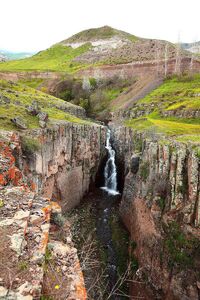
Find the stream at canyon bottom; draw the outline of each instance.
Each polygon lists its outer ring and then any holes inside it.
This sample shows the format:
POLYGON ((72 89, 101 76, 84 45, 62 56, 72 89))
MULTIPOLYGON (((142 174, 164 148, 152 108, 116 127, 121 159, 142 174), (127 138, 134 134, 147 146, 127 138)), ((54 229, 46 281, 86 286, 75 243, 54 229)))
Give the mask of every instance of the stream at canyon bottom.
POLYGON ((128 294, 128 290, 127 281, 123 277, 127 270, 128 262, 129 258, 128 251, 129 240, 128 233, 121 221, 119 215, 119 203, 122 195, 118 192, 117 175, 117 167, 115 163, 115 151, 112 147, 111 142, 111 133, 108 128, 107 134, 107 138, 105 147, 107 151, 107 159, 105 163, 102 176, 104 176, 104 186, 99 188, 93 188, 84 198, 80 206, 69 213, 72 226, 72 232, 75 245, 78 250, 79 257, 88 294, 88 299, 102 300, 111 299, 115 300, 126 299, 128 294))

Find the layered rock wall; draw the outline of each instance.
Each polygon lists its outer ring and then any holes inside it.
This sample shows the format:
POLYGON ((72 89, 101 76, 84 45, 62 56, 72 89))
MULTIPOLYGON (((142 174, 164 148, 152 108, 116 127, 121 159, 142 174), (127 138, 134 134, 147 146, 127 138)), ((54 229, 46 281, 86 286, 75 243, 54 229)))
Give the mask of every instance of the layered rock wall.
POLYGON ((199 282, 198 273, 199 257, 196 252, 196 247, 198 248, 200 237, 198 229, 200 225, 199 160, 195 150, 191 147, 177 142, 161 141, 155 136, 150 138, 125 127, 113 128, 113 134, 114 146, 121 160, 125 160, 125 181, 121 207, 120 209, 122 217, 131 234, 131 238, 136 242, 137 246, 135 251, 139 264, 139 269, 138 274, 141 273, 145 279, 146 285, 154 289, 156 297, 162 297, 162 299, 198 299, 199 295, 199 282), (192 257, 190 266, 185 257, 189 260, 192 257), (175 242, 180 238, 183 242, 175 242), (177 235, 173 236, 175 230, 177 235), (193 244, 194 239, 196 244, 193 244))
POLYGON ((88 190, 91 183, 95 181, 95 176, 104 153, 104 148, 106 135, 106 131, 103 126, 95 125, 82 125, 70 123, 64 123, 47 129, 33 131, 29 134, 40 143, 40 148, 37 152, 27 156, 23 162, 23 169, 30 181, 37 191, 50 198, 59 200, 63 209, 68 210, 78 204, 83 196, 88 190))
POLYGON ((71 237, 70 226, 66 220, 62 219, 60 206, 48 198, 43 197, 32 191, 29 187, 25 176, 17 166, 17 162, 13 154, 20 153, 20 139, 18 135, 4 132, 5 139, 1 137, 0 142, 0 168, 1 172, 0 181, 0 228, 1 240, 0 255, 1 259, 0 268, 1 273, 0 288, 0 299, 40 299, 43 294, 53 294, 55 299, 65 298, 70 299, 85 300, 87 296, 84 284, 83 276, 79 262, 77 251, 74 247, 71 237), (63 229, 54 220, 64 220, 62 225, 65 229, 64 239, 59 232, 63 229), (56 231, 53 238, 49 232, 56 231), (53 260, 54 269, 49 262, 53 260), (53 270, 49 276, 49 269, 53 270))
POLYGON ((156 60, 150 61, 138 61, 126 64, 110 65, 99 66, 98 68, 93 67, 83 70, 79 71, 78 75, 86 77, 102 78, 111 78, 115 76, 128 77, 132 78, 133 77, 142 77, 147 75, 147 74, 156 76, 156 74, 160 77, 168 75, 176 74, 180 74, 183 72, 200 73, 200 63, 198 60, 194 60, 191 66, 191 58, 184 57, 180 60, 178 64, 176 59, 170 59, 166 62, 165 60, 155 61, 156 60))

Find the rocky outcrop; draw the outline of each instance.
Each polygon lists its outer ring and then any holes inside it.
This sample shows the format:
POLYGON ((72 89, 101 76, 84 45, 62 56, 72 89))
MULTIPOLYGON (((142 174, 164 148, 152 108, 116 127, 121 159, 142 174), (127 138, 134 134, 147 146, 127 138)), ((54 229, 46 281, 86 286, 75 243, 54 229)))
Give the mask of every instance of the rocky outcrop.
POLYGON ((27 177, 37 192, 40 192, 47 197, 58 200, 64 210, 68 210, 78 204, 83 196, 88 190, 91 183, 94 182, 96 173, 98 169, 104 150, 106 130, 103 126, 91 124, 92 125, 81 125, 70 123, 61 123, 51 128, 47 128, 42 130, 36 130, 29 133, 40 145, 40 149, 36 153, 32 153, 27 154, 22 167, 27 177))
POLYGON ((198 60, 194 60, 191 70, 191 58, 187 57, 183 57, 180 61, 180 65, 178 67, 176 59, 169 59, 166 64, 165 60, 138 61, 132 62, 125 64, 105 65, 96 67, 91 67, 87 69, 79 71, 78 75, 82 77, 93 77, 97 79, 102 78, 111 78, 115 76, 128 77, 128 78, 136 76, 137 77, 142 77, 147 75, 157 75, 159 78, 166 75, 179 74, 183 72, 198 73, 200 72, 200 63, 198 60))
POLYGON ((68 209, 77 205, 94 178, 103 153, 105 138, 105 127, 96 125, 80 125, 69 123, 63 123, 52 128, 30 132, 28 142, 31 138, 34 143, 24 146, 26 139, 21 137, 16 133, 1 132, 4 136, 0 142, 0 229, 2 245, 0 249, 0 255, 3 260, 0 265, 1 276, 0 281, 0 299, 40 299, 41 294, 53 294, 55 299, 65 298, 70 299, 85 300, 87 296, 83 277, 76 250, 73 244, 70 229, 70 224, 62 218, 61 209, 58 203, 49 199, 59 200, 64 209, 68 209), (30 148, 36 142, 40 142, 40 148, 30 148), (64 233, 64 238, 60 237, 59 226, 64 233), (54 267, 48 263, 51 259, 54 267), (54 231, 54 235, 49 233, 54 231))
POLYGON ((155 136, 151 138, 137 133, 130 129, 120 127, 113 130, 115 148, 119 154, 120 158, 125 160, 125 181, 122 201, 120 210, 125 224, 129 229, 132 239, 136 242, 137 246, 135 251, 139 264, 139 269, 137 273, 143 279, 147 286, 154 290, 155 295, 155 299, 199 299, 199 285, 198 268, 200 261, 198 250, 200 245, 200 237, 198 229, 200 225, 199 212, 199 159, 195 151, 192 147, 173 141, 166 141, 163 143, 155 136))
POLYGON ((30 79, 30 80, 35 78, 50 79, 56 79, 61 78, 61 74, 60 74, 56 72, 39 72, 35 71, 25 72, 10 72, 4 71, 6 72, 0 72, 0 79, 10 80, 14 82, 20 80, 26 79, 30 79))

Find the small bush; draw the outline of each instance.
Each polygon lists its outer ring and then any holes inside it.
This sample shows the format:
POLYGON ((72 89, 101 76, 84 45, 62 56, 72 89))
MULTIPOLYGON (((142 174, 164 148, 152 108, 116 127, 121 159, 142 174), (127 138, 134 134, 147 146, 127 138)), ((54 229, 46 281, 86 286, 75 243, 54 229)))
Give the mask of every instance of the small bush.
POLYGON ((88 112, 90 108, 90 101, 87 99, 82 99, 81 97, 79 104, 82 108, 83 108, 88 112))
POLYGON ((96 88, 97 84, 97 82, 95 78, 89 78, 89 81, 92 88, 96 88))
POLYGON ((167 225, 169 226, 164 227, 164 230, 166 234, 166 239, 165 237, 164 244, 166 249, 168 253, 169 258, 168 259, 168 263, 170 267, 179 266, 180 268, 191 267, 193 264, 193 252, 195 249, 196 245, 196 241, 187 238, 185 234, 182 231, 179 224, 177 222, 173 221, 172 222, 167 225))
POLYGON ((22 261, 20 262, 19 262, 18 266, 21 272, 22 271, 29 269, 28 268, 28 263, 26 261, 22 261))
POLYGON ((38 140, 31 138, 26 137, 22 137, 22 152, 26 155, 28 156, 33 154, 39 150, 40 148, 40 146, 38 140))
POLYGON ((141 164, 140 169, 140 175, 143 180, 146 181, 149 175, 149 162, 147 161, 145 161, 141 164))

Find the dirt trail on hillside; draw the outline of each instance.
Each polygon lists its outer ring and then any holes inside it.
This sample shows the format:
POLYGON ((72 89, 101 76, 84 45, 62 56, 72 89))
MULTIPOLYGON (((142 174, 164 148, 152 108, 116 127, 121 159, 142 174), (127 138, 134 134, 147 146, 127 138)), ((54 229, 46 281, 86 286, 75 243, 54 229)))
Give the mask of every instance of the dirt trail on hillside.
POLYGON ((156 88, 162 84, 163 80, 164 79, 153 76, 148 76, 150 75, 143 77, 138 80, 130 87, 128 91, 125 92, 111 102, 110 106, 112 110, 114 106, 114 111, 121 109, 128 109, 132 107, 133 103, 137 102, 139 99, 143 98, 152 91, 156 88))

